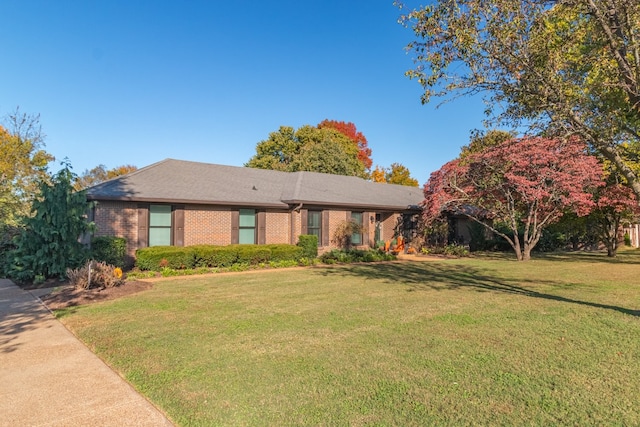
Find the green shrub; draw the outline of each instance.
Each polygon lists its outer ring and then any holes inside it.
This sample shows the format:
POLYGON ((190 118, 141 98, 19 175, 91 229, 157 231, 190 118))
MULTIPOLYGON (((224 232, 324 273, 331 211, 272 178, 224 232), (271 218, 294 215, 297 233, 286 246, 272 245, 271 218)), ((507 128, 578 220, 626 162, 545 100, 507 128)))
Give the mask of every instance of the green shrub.
POLYGON ((631 238, 629 233, 627 232, 625 232, 624 236, 624 240, 625 246, 631 246, 631 238))
MULTIPOLYGON (((272 244, 263 246, 267 248, 271 251, 270 261, 296 261, 300 259, 305 256, 305 248, 296 245, 284 244, 272 244)), ((317 245, 316 247, 316 253, 317 251, 317 245)))
POLYGON ((121 268, 125 268, 126 254, 126 239, 121 237, 105 236, 93 238, 91 244, 91 255, 94 260, 104 262, 121 268))
POLYGON ((231 245, 237 248, 238 258, 237 263, 244 264, 252 265, 256 265, 260 263, 269 262, 271 255, 271 250, 263 245, 231 245))
POLYGON ((136 250, 136 266, 142 270, 147 270, 160 271, 166 267, 173 269, 177 269, 194 268, 195 258, 193 249, 189 247, 159 246, 153 246, 155 247, 143 248, 136 250))
POLYGON ((388 261, 397 259, 395 255, 385 253, 377 250, 356 250, 352 249, 348 250, 339 250, 335 249, 325 253, 320 258, 322 262, 326 264, 345 263, 368 262, 388 261))
POLYGON ((303 257, 308 259, 311 258, 317 258, 318 254, 318 237, 315 235, 300 235, 297 245, 303 249, 303 257))
POLYGON ((238 253, 237 246, 223 246, 203 245, 191 246, 194 253, 196 267, 227 267, 232 265, 238 261, 238 253))

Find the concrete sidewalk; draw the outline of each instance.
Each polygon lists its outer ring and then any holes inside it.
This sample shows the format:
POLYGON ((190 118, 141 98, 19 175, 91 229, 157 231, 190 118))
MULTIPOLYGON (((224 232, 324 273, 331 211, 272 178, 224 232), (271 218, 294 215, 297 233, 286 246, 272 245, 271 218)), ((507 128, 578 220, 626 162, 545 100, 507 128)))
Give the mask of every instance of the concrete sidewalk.
POLYGON ((56 320, 36 296, 19 288, 9 280, 0 279, 0 426, 173 426, 166 417, 71 334, 60 322, 56 320))

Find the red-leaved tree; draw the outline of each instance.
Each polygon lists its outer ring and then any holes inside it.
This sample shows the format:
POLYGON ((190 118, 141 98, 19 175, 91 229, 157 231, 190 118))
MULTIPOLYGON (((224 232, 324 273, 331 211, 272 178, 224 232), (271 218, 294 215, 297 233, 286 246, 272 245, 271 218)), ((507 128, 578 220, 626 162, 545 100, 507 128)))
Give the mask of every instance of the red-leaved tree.
POLYGON ((609 257, 616 257, 617 251, 620 238, 619 234, 622 226, 622 222, 626 220, 631 221, 640 215, 640 206, 634 192, 628 187, 616 182, 607 182, 607 185, 599 189, 595 195, 595 200, 596 206, 592 213, 591 217, 594 221, 594 227, 599 239, 605 246, 609 257))
POLYGON ((585 144, 577 139, 566 140, 532 137, 520 139, 511 139, 480 152, 471 154, 462 161, 457 159, 446 164, 439 170, 433 173, 424 188, 424 218, 427 224, 432 223, 446 211, 459 213, 481 224, 506 240, 514 250, 518 260, 529 260, 531 251, 537 244, 545 227, 559 220, 565 211, 570 210, 582 216, 588 214, 594 205, 591 192, 601 184, 602 168, 595 157, 587 154, 585 144), (498 223, 510 229, 510 235, 497 228, 498 223))
POLYGON ((361 132, 357 131, 355 124, 349 122, 330 120, 326 119, 317 125, 318 129, 327 128, 331 128, 336 130, 351 139, 357 146, 359 151, 358 154, 358 158, 368 172, 371 168, 372 162, 371 156, 372 152, 368 145, 367 139, 361 132))

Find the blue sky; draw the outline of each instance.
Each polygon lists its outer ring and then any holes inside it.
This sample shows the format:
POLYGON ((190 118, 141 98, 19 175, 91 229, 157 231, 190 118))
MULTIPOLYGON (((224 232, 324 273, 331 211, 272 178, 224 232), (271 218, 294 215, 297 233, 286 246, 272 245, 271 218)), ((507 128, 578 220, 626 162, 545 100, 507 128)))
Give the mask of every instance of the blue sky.
POLYGON ((328 119, 353 122, 368 140, 374 164, 403 163, 422 186, 432 172, 458 155, 460 147, 468 143, 470 130, 482 127, 483 105, 479 99, 460 99, 436 109, 436 104, 420 105, 421 86, 403 75, 414 63, 403 47, 412 39, 412 32, 397 23, 399 12, 391 0, 170 1, 68 0, 45 1, 23 0, 4 0, 0 6, 0 53, 4 61, 0 71, 0 115, 6 115, 18 106, 24 112, 40 114, 47 150, 61 160, 67 156, 77 174, 102 163, 110 168, 127 163, 142 167, 166 158, 173 158, 240 166, 255 153, 255 145, 283 125, 298 127, 328 119))

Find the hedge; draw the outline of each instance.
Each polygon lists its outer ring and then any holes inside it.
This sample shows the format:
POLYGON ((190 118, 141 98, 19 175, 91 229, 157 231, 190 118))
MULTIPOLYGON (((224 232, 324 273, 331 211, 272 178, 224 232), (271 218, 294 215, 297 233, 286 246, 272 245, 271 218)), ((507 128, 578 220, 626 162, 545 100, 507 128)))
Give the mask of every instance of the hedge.
POLYGON ((194 263, 194 267, 227 267, 232 265, 238 261, 238 253, 236 247, 223 246, 202 245, 190 246, 194 253, 195 258, 194 263))
POLYGON ((198 245, 185 247, 159 246, 139 249, 136 253, 136 266, 141 270, 150 270, 159 271, 165 267, 174 269, 229 267, 235 264, 244 264, 255 265, 272 261, 286 261, 290 260, 297 261, 303 256, 303 248, 294 245, 278 244, 276 245, 232 245, 226 246, 198 245))
POLYGON ((142 270, 152 270, 159 271, 166 266, 173 269, 178 269, 193 268, 195 259, 193 250, 189 247, 157 246, 152 247, 136 250, 136 266, 142 270))
POLYGON ((286 261, 293 260, 297 261, 304 257, 305 257, 304 248, 295 245, 283 244, 272 244, 264 246, 269 249, 270 249, 271 253, 270 261, 286 261))

